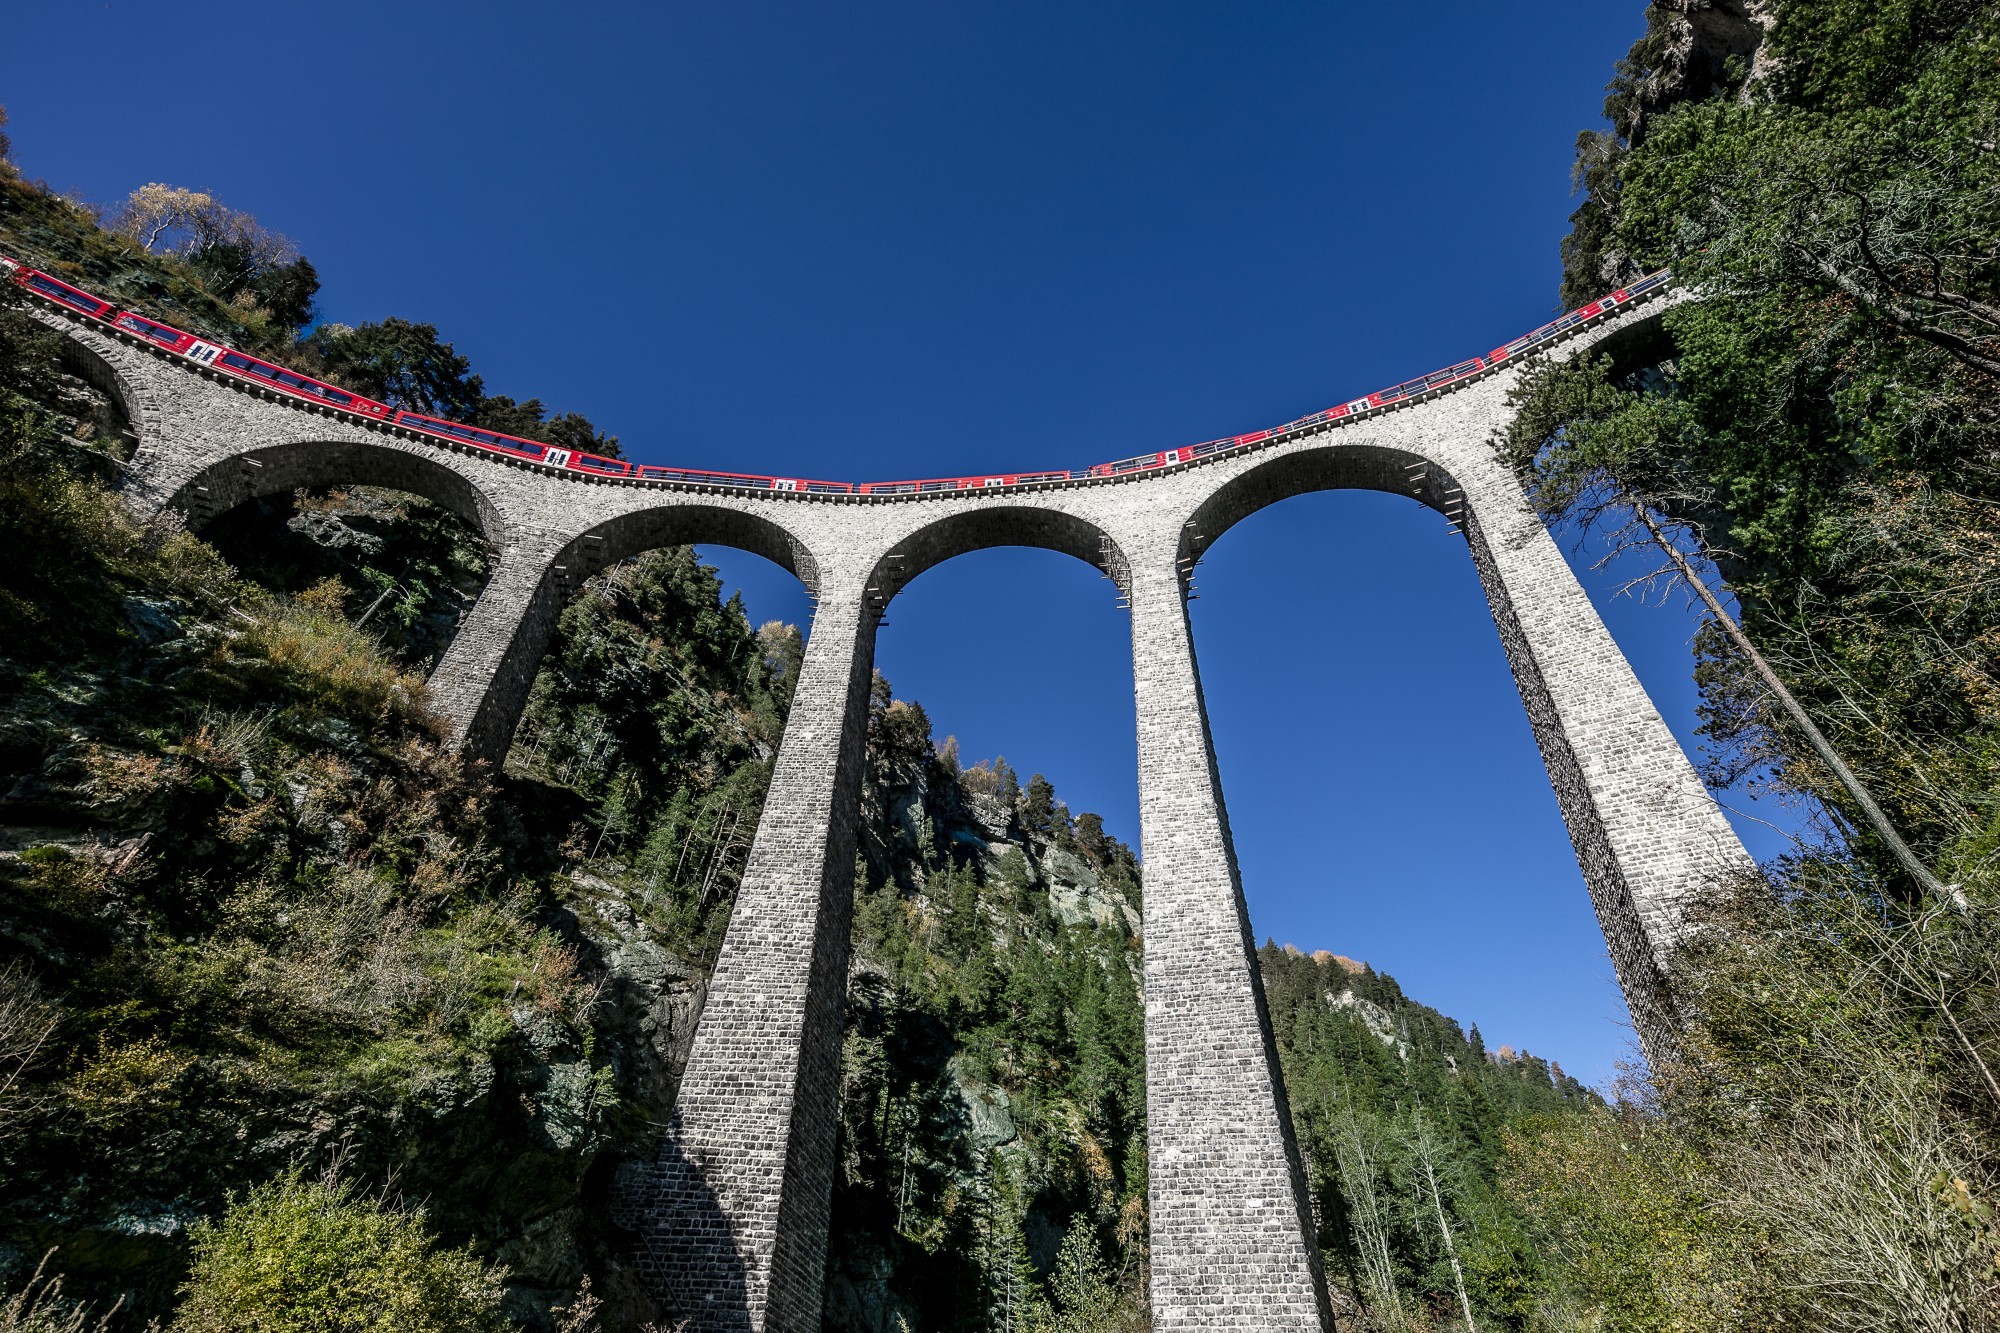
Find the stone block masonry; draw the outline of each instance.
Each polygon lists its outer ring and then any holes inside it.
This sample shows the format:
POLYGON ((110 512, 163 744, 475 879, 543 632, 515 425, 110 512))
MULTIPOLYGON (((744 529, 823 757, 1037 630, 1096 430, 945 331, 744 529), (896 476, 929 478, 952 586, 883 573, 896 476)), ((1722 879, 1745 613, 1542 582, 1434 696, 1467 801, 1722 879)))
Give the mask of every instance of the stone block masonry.
POLYGON ((1137 563, 1131 585, 1142 841, 1145 877, 1143 943, 1153 1325, 1160 1332, 1332 1328, 1308 1197, 1281 1079, 1216 767, 1172 539, 1176 534, 1155 534, 1163 544, 1137 563))
MULTIPOLYGON (((1351 486, 1406 494, 1449 517, 1469 547, 1642 1041, 1656 1056, 1673 1048, 1676 1023, 1665 977, 1690 895, 1706 882, 1750 869, 1749 859, 1625 661, 1576 578, 1489 443, 1509 419, 1507 369, 1389 412, 1138 476, 1008 490, 890 497, 833 497, 606 481, 483 453, 282 396, 209 372, 51 306, 37 314, 68 336, 71 367, 118 399, 140 440, 123 491, 140 515, 177 512, 196 525, 250 498, 304 487, 371 483, 422 494, 478 525, 496 555, 487 586, 431 678, 431 698, 471 754, 495 762, 505 753, 563 601, 597 568, 655 546, 723 544, 763 554, 799 575, 819 600, 797 695, 670 1128, 650 1169, 637 1173, 620 1209, 642 1237, 640 1265, 662 1296, 703 1331, 806 1333, 819 1327, 835 1135, 854 832, 876 625, 895 592, 931 565, 982 547, 1033 544, 1103 567, 1130 605, 1138 725, 1154 1327, 1166 1331, 1331 1329, 1325 1286, 1257 968, 1184 602, 1186 569, 1231 525, 1260 508, 1307 491, 1351 486)), ((1658 318, 1657 300, 1586 330, 1564 350, 1585 349, 1658 318)))

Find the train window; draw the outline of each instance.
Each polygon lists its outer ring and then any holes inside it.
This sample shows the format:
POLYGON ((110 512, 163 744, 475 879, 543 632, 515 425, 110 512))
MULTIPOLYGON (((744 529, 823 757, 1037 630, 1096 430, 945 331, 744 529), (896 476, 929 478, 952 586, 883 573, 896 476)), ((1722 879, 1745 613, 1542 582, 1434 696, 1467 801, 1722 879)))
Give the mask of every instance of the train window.
POLYGON ((166 346, 176 346, 185 335, 175 330, 138 316, 127 313, 120 316, 116 322, 120 327, 166 346))
POLYGON ((107 303, 70 288, 61 283, 32 272, 27 279, 27 284, 44 295, 74 308, 100 315, 111 308, 107 303))

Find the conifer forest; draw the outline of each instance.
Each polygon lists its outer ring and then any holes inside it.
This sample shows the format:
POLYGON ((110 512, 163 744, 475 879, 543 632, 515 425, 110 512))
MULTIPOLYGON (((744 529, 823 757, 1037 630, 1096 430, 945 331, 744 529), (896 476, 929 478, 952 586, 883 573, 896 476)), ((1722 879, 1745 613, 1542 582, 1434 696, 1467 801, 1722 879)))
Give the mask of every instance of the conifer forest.
MULTIPOLYGON (((1644 340, 1529 372, 1501 452, 1562 539, 1645 562, 1648 591, 1704 607, 1694 660, 1709 785, 1783 794, 1812 816, 1801 848, 1703 896, 1671 979, 1683 1037, 1669 1056, 1598 1089, 1426 1005, 1333 940, 1265 943, 1258 957, 1337 1324, 1349 1333, 1676 1333, 1722 1329, 1977 1333, 2000 1324, 2000 3, 1964 0, 1656 0, 1574 157, 1579 203, 1561 247, 1566 308, 1666 266, 1689 292, 1644 340)), ((491 552, 466 522, 418 496, 360 486, 253 500, 200 528, 132 518, 115 486, 136 437, 112 400, 65 369, 58 338, 0 285, 0 1333, 674 1330, 681 1315, 648 1295, 612 1201, 666 1124, 771 775, 803 657, 801 626, 753 620, 692 548, 660 549, 594 574, 566 604, 504 765, 460 759, 426 701, 423 680, 486 582, 491 552)), ((1136 1333, 1149 1327, 1141 858, 1018 757, 968 755, 878 673, 870 701, 823 1323, 830 1333, 1136 1333)), ((149 183, 108 204, 65 198, 33 179, 0 138, 0 251, 167 322, 406 408, 615 458, 620 446, 577 408, 496 393, 436 326, 395 318, 349 328, 317 318, 318 270, 280 232, 203 191, 149 183)))

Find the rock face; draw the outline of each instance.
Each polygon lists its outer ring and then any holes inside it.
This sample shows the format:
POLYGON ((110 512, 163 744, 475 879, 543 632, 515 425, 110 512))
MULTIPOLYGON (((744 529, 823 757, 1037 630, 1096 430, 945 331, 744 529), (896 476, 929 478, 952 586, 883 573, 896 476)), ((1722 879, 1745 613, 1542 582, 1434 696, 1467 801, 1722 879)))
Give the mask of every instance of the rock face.
POLYGON ((1351 990, 1345 989, 1337 993, 1328 992, 1326 1000, 1331 1008, 1353 1012, 1375 1038, 1396 1052, 1399 1058, 1408 1058, 1409 1044, 1399 1030, 1392 1015, 1375 1002, 1358 996, 1351 990))
POLYGON ((1619 66, 1603 107, 1611 128, 1579 136, 1574 172, 1587 197, 1571 218, 1572 230, 1563 242, 1565 305, 1579 305, 1639 276, 1646 270, 1615 238, 1624 157, 1644 142, 1655 119, 1679 106, 1718 96, 1748 97, 1756 83, 1769 75, 1774 65, 1767 40, 1773 17, 1773 0, 1656 0, 1646 11, 1646 30, 1619 66))
POLYGON ((1050 847, 1039 858, 1039 870, 1046 880, 1051 909, 1067 925, 1091 924, 1119 928, 1129 935, 1138 935, 1140 928, 1139 913, 1133 904, 1122 895, 1104 890, 1096 872, 1075 855, 1059 847, 1050 847))
POLYGON ((577 871, 570 876, 580 893, 574 902, 576 930, 596 949, 601 970, 601 1010, 608 1028, 625 1038, 626 1047, 620 1054, 628 1092, 650 1120, 664 1121, 700 1016, 705 975, 698 966, 673 951, 632 907, 623 890, 597 875, 577 871))
POLYGON ((1635 90, 1637 119, 1631 138, 1643 137, 1645 120, 1681 103, 1700 100, 1721 91, 1743 88, 1770 72, 1766 43, 1773 9, 1768 0, 1657 0, 1648 16, 1652 29, 1645 47, 1647 67, 1635 90))

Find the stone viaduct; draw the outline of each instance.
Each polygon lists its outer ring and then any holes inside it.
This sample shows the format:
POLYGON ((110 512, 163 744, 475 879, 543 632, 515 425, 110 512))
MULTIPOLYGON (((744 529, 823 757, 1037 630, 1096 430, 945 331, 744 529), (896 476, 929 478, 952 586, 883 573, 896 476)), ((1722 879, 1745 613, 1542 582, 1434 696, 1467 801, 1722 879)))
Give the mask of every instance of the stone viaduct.
MULTIPOLYGON (((1331 1328, 1326 1292, 1212 748, 1186 607, 1189 571, 1210 544, 1256 509, 1307 491, 1358 487, 1408 495, 1451 518, 1468 544, 1640 1035, 1654 1053, 1671 1046, 1676 1024, 1662 978, 1688 895, 1706 881, 1750 862, 1489 439, 1508 419, 1512 366, 1350 422, 1291 430, 1257 446, 1133 476, 918 496, 806 495, 600 479, 461 447, 226 378, 55 306, 36 313, 67 335, 71 367, 120 401, 140 441, 122 486, 136 511, 180 510, 195 525, 253 497, 305 487, 365 483, 419 493, 472 521, 497 551, 489 583, 432 676, 433 700, 474 755, 503 757, 562 602, 593 571, 653 547, 695 542, 748 549, 796 573, 817 602, 794 706, 667 1136, 633 1211, 648 1280, 699 1329, 794 1333, 818 1329, 832 1177, 856 817, 876 625, 897 590, 935 564, 985 546, 1042 546, 1099 566, 1115 580, 1131 615, 1144 875, 1143 954, 1154 1327, 1165 1333, 1331 1328)), ((1654 322, 1670 297, 1625 307, 1578 329, 1557 356, 1654 322)))

